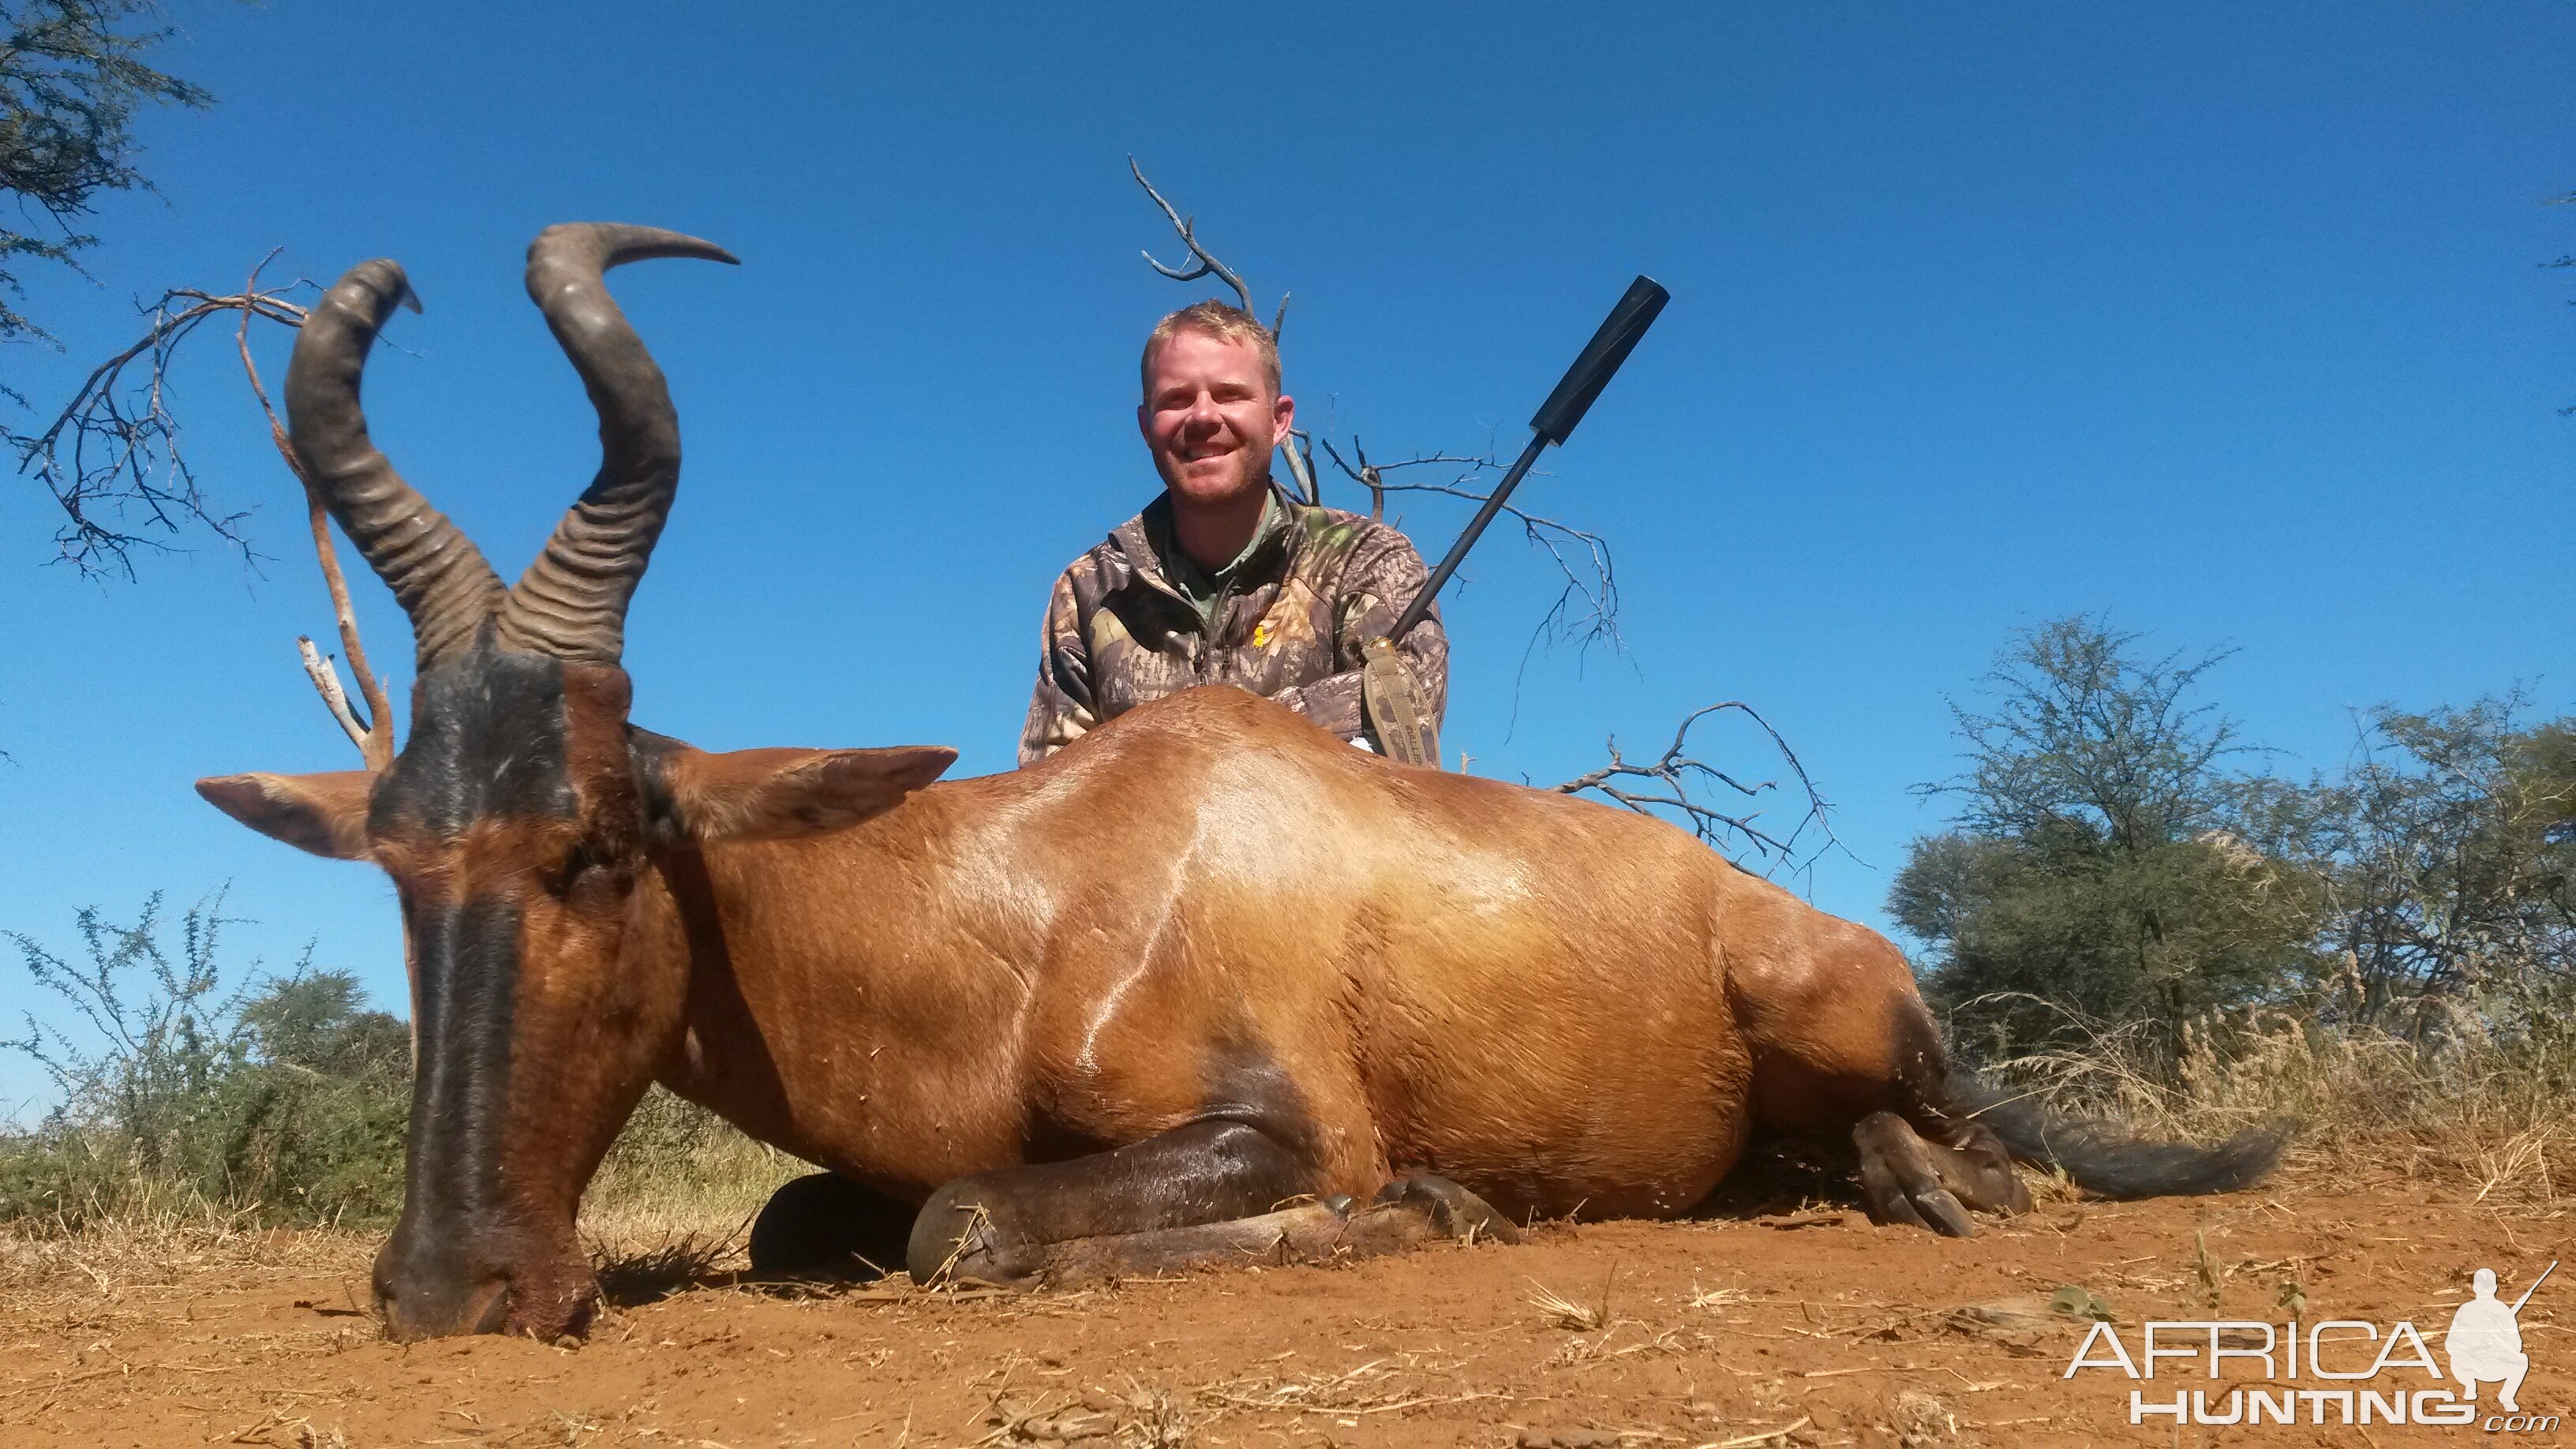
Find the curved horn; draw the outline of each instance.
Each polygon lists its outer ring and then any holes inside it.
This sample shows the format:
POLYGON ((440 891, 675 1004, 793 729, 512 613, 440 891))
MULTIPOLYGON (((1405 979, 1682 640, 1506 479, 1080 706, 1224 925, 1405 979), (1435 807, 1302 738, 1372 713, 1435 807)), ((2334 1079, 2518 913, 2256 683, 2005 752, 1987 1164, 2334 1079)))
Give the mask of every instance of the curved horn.
POLYGON ((412 622, 419 671, 468 646, 496 605, 503 586, 471 540, 405 482, 369 438, 359 394, 364 365, 376 335, 397 304, 420 309, 399 264, 382 258, 355 265, 312 307, 293 348, 284 391, 291 439, 313 486, 359 552, 395 595, 412 622))
POLYGON ((604 285, 604 270, 632 261, 661 257, 689 257, 733 263, 738 259, 708 242, 660 229, 608 223, 550 226, 529 246, 526 287, 585 384, 600 419, 602 468, 503 604, 500 628, 503 644, 573 662, 616 664, 621 656, 624 615, 676 493, 680 458, 678 424, 664 376, 604 285))

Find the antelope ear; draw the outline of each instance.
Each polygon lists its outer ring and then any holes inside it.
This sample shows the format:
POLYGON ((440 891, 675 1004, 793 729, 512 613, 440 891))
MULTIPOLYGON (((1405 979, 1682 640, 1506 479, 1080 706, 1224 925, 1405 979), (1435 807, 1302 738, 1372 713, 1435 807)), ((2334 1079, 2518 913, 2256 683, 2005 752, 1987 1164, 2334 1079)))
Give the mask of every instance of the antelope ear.
POLYGON ((935 780, 956 758, 956 750, 944 747, 899 747, 895 748, 832 750, 773 748, 713 753, 684 748, 671 751, 661 762, 661 780, 681 831, 695 840, 778 840, 817 834, 846 827, 892 808, 907 794, 935 780))
POLYGON ((258 832, 317 855, 337 859, 363 859, 367 852, 365 825, 375 776, 366 770, 291 775, 256 773, 201 779, 194 785, 199 794, 222 811, 258 832))

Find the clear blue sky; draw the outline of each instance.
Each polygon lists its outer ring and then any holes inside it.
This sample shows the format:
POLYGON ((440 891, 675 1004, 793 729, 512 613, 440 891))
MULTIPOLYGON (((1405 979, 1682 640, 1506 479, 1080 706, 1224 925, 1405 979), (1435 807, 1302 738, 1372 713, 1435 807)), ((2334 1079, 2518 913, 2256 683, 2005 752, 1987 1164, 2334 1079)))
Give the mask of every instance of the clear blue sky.
MULTIPOLYGON (((157 198, 115 198, 96 220, 95 285, 40 272, 27 304, 69 347, 0 351, 8 382, 47 402, 137 329, 130 300, 176 282, 229 289, 268 247, 320 280, 376 254, 404 262, 429 310, 399 319, 368 380, 377 439, 514 576, 595 466, 592 418, 518 282, 523 243, 549 221, 617 218, 687 229, 735 249, 742 269, 658 261, 614 284, 673 379, 688 447, 683 495, 628 630, 639 721, 705 745, 950 743, 965 774, 1008 767, 1051 575, 1156 489, 1132 425, 1135 350, 1154 316, 1197 295, 1150 275, 1136 253, 1171 239, 1123 169, 1133 151, 1264 296, 1293 288, 1285 363, 1304 418, 1389 453, 1518 445, 1529 413, 1632 273, 1657 275, 1676 300, 1529 501, 1614 541, 1629 652, 1539 655, 1513 686, 1547 573, 1511 535, 1490 538, 1449 607, 1457 650, 1448 743, 1482 772, 1552 782, 1597 762, 1605 733, 1648 752, 1685 708, 1726 697, 1758 704, 1806 756, 1857 855, 1814 874, 1820 904, 1874 922, 1906 842, 1942 821, 1906 789, 1954 766, 1946 709, 2015 626, 2101 609, 2165 647, 2236 646, 2211 695, 2293 759, 2332 765, 2350 744, 2353 706, 2461 701, 2524 680, 2551 712, 2576 707, 2570 505, 2576 471, 2576 278, 2537 265, 2576 248, 2576 210, 2539 204, 2576 186, 2576 12, 2563 6, 1763 7, 1013 7, 387 6, 181 1, 166 65, 218 93, 215 111, 144 119, 157 198)), ((379 874, 302 856, 231 825, 186 788, 200 774, 352 764, 295 666, 292 637, 329 631, 294 497, 217 338, 203 338, 181 381, 197 461, 276 561, 257 579, 218 549, 146 561, 140 583, 90 584, 46 563, 53 518, 22 480, 0 502, 0 923, 70 948, 72 910, 231 886, 237 960, 286 964, 304 941, 399 1002, 398 924, 379 874)), ((401 685, 411 652, 397 613, 367 582, 367 638, 401 685)), ((1458 513, 1411 508, 1426 553, 1446 545, 1458 513)), ((0 1055, 0 1103, 38 1094, 24 1064, 0 1055)), ((0 1005, 31 1000, 8 960, 0 1005)))

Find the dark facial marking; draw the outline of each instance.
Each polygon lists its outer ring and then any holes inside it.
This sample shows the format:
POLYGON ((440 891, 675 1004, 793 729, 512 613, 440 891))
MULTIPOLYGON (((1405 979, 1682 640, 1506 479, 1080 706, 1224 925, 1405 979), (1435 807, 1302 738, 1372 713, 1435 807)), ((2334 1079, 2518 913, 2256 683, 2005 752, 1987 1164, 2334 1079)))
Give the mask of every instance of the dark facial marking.
POLYGON ((505 1117, 520 917, 516 904, 505 900, 470 900, 419 911, 411 922, 418 954, 424 965, 419 1014, 422 1057, 418 1065, 409 1145, 412 1191, 433 1209, 473 1211, 498 1202, 498 1149, 505 1117))
POLYGON ((508 1305, 506 1295, 490 1291, 493 1266, 478 1253, 500 1202, 500 1149, 506 1112, 520 913, 509 901, 466 901, 407 911, 420 976, 418 1018, 420 1047, 407 1145, 406 1195, 400 1220, 378 1262, 377 1289, 399 1328, 492 1331, 508 1305), (477 1295, 489 1293, 484 1322, 464 1323, 461 1317, 477 1295))
POLYGON ((497 817, 574 817, 577 803, 566 766, 566 719, 563 665, 550 659, 499 651, 487 644, 416 682, 412 738, 373 797, 369 828, 380 835, 425 835, 435 841, 455 841, 476 820, 497 817))
POLYGON ((563 668, 557 661, 497 651, 486 642, 416 682, 412 738, 374 795, 369 834, 409 867, 396 871, 413 952, 418 1034, 404 1211, 382 1262, 381 1286, 409 1300, 410 1321, 439 1325, 487 1287, 473 1258, 501 1203, 502 1149, 507 1122, 524 893, 558 866, 532 858, 524 874, 491 845, 528 821, 575 819, 578 802, 567 767, 567 720, 563 668), (484 845, 467 841, 481 827, 484 845))
POLYGON ((632 770, 639 787, 647 848, 657 851, 673 850, 690 844, 685 823, 680 818, 677 803, 668 782, 667 763, 670 756, 683 747, 679 741, 630 724, 627 733, 632 770))

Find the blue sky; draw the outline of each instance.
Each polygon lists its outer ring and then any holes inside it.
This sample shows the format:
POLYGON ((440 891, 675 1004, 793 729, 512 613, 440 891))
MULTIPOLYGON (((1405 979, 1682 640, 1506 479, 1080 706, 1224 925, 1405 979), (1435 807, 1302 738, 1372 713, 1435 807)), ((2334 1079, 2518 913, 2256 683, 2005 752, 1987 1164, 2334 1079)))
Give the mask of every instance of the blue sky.
MULTIPOLYGON (((725 10, 660 3, 407 7, 179 0, 167 66, 218 93, 213 112, 146 117, 147 166, 163 193, 105 204, 89 282, 39 272, 26 304, 68 347, 0 351, 8 382, 45 401, 137 331, 131 300, 177 282, 229 289, 262 253, 319 280, 376 254, 403 260, 429 310, 398 320, 368 379, 377 439, 514 576, 595 466, 592 418, 517 280, 526 238, 558 219, 648 221, 719 240, 746 264, 647 263, 614 284, 672 378, 689 451, 682 497, 628 629, 639 722, 707 745, 953 743, 964 774, 1008 767, 1051 575, 1156 489, 1132 423, 1135 349, 1155 316, 1200 294, 1153 277, 1136 254, 1171 237, 1124 172, 1132 151, 1268 301, 1293 288, 1285 367, 1303 419, 1389 454, 1518 446, 1530 412, 1633 273, 1655 274, 1676 300, 1528 501, 1613 541, 1628 650, 1521 654, 1551 591, 1544 563, 1498 532, 1448 603, 1457 653, 1448 744, 1483 773, 1553 782, 1597 763, 1605 734, 1648 753, 1688 707, 1728 697, 1756 704, 1801 750, 1856 857, 1817 868, 1820 904, 1874 922, 1906 842, 1943 819, 1907 790, 1954 767, 1946 709, 2015 627, 2089 610, 2171 648, 2236 647, 2209 692, 2293 761, 2339 761, 2358 705, 2456 702, 2523 681, 2550 712, 2576 707, 2567 513, 2576 471, 2576 282, 2537 263, 2576 249, 2576 146, 2576 12, 2563 7, 1599 7, 936 7, 725 10)), ((47 566, 53 518, 23 480, 0 492, 0 924, 70 948, 73 909, 229 887, 235 959, 287 964, 303 944, 400 1000, 398 925, 383 878, 252 837, 193 797, 196 775, 353 763, 294 666, 293 636, 329 628, 293 494, 218 339, 206 337, 180 379, 195 459, 274 561, 257 577, 216 547, 144 561, 140 582, 99 584, 47 566)), ((366 636, 400 687, 410 655, 398 612, 367 582, 366 636)), ((1404 519, 1435 555, 1463 515, 1414 505, 1404 519)), ((0 1104, 40 1092, 25 1064, 0 1054, 0 1104)), ((0 1004, 34 1004, 15 963, 0 963, 0 1004)), ((1710 751, 1764 769, 1745 738, 1710 736, 1710 751)))

